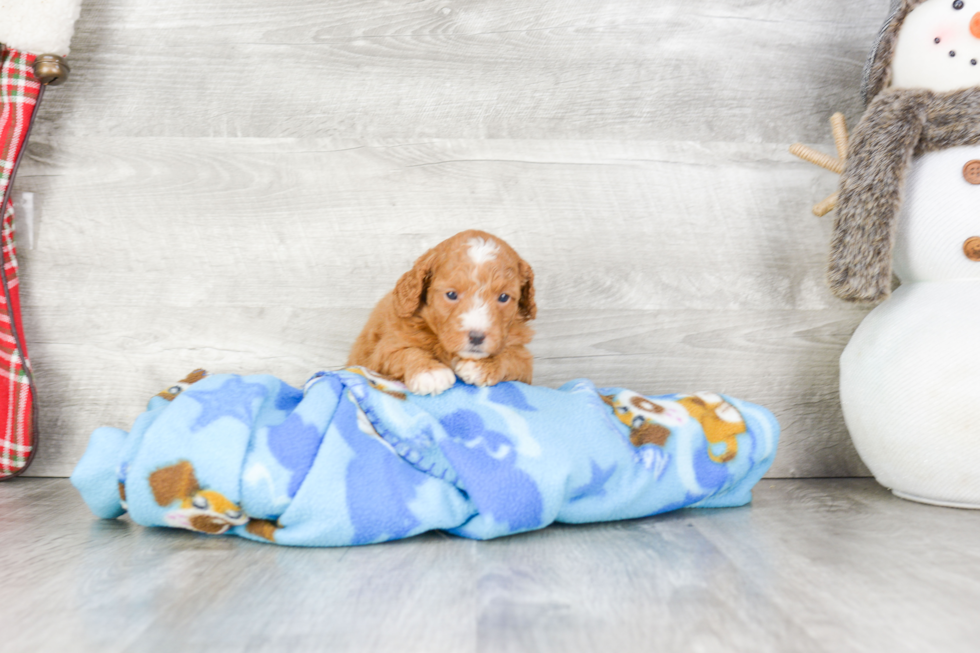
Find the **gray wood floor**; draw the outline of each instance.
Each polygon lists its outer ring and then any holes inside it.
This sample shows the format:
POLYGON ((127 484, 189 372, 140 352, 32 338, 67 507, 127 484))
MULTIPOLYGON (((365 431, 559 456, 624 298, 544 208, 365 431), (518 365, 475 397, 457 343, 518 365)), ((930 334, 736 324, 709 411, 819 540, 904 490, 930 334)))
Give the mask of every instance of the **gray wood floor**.
POLYGON ((715 390, 770 406, 785 428, 772 476, 866 476, 844 426, 837 398, 837 357, 867 309, 843 305, 824 288, 824 269, 832 217, 816 219, 809 208, 833 190, 837 177, 787 153, 796 140, 833 152, 828 116, 842 110, 853 124, 862 111, 859 92, 862 65, 890 1, 788 0, 552 0, 243 0, 227 3, 190 0, 84 0, 70 56, 73 80, 48 92, 17 185, 35 194, 39 214, 35 249, 21 251, 25 323, 41 397, 42 446, 30 474, 69 475, 94 427, 128 427, 149 397, 200 365, 217 372, 272 373, 298 386, 314 371, 340 366, 372 306, 427 247, 464 228, 483 228, 509 240, 535 267, 538 286, 536 382, 553 387, 580 376, 649 393, 715 390))
POLYGON ((685 510, 636 521, 582 526, 554 526, 539 532, 481 543, 437 533, 385 545, 331 549, 294 549, 173 530, 143 528, 126 521, 96 521, 65 479, 22 478, 0 485, 0 542, 2 651, 7 652, 221 651, 490 652, 504 651, 813 652, 975 652, 980 641, 980 512, 926 506, 897 499, 869 479, 763 480, 750 507, 716 510, 685 510))

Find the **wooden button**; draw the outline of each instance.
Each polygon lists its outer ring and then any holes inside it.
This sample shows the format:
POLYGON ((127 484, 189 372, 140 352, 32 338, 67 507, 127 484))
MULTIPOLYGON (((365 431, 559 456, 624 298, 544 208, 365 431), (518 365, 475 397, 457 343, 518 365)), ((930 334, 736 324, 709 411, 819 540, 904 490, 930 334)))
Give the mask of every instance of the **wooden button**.
POLYGON ((969 238, 964 242, 963 249, 966 256, 972 261, 980 261, 980 237, 975 236, 969 238))
POLYGON ((974 185, 980 185, 980 160, 972 160, 967 162, 963 168, 963 176, 966 181, 974 185))

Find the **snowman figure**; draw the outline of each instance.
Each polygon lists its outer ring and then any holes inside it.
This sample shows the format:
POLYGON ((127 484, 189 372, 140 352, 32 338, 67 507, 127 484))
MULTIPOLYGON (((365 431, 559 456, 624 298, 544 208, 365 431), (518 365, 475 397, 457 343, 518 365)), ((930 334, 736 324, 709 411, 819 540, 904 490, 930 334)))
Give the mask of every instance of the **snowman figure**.
POLYGON ((894 3, 865 69, 864 90, 868 107, 846 147, 827 279, 836 295, 850 301, 883 301, 863 320, 840 359, 840 395, 844 418, 859 454, 880 483, 902 498, 949 506, 980 508, 980 0, 901 0, 894 3), (893 272, 902 284, 891 294, 893 272))

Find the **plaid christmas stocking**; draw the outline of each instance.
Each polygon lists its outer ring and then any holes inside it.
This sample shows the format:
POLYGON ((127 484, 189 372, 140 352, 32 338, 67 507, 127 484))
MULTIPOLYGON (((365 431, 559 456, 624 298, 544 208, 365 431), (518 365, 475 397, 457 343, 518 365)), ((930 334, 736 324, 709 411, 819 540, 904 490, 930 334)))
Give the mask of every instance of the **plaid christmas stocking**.
POLYGON ((34 55, 21 52, 0 45, 0 194, 3 198, 0 237, 2 241, 2 271, 0 275, 3 291, 0 295, 0 479, 15 475, 27 468, 36 451, 34 389, 21 318, 13 220, 14 212, 10 190, 19 157, 26 141, 33 114, 41 88, 33 73, 34 55))

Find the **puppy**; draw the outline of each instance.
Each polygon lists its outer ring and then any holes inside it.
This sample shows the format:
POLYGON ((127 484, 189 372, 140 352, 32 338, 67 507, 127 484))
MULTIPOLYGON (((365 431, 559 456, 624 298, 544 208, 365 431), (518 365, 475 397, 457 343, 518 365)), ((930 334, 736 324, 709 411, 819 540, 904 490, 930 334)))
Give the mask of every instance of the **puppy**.
POLYGON ((469 384, 487 386, 510 380, 531 383, 533 359, 526 347, 534 333, 527 324, 536 314, 532 268, 504 241, 485 232, 470 230, 455 235, 426 252, 377 305, 353 346, 348 362, 348 366, 362 366, 404 382, 414 394, 439 394, 454 385, 457 377, 469 384))

